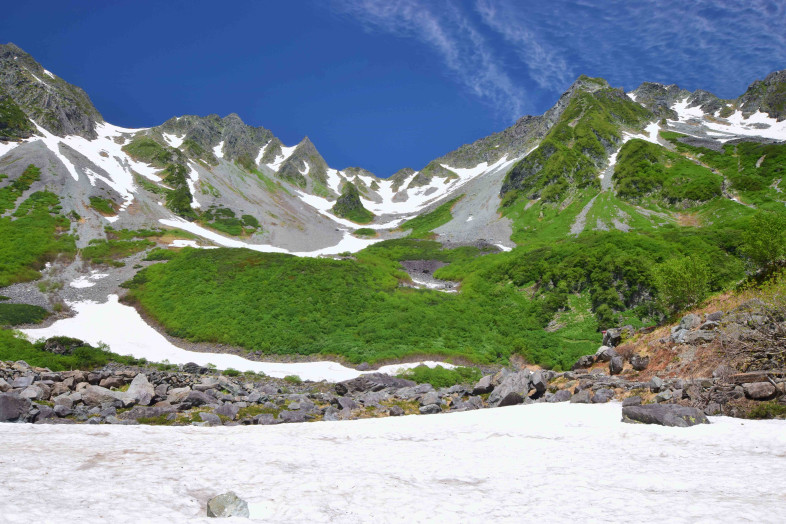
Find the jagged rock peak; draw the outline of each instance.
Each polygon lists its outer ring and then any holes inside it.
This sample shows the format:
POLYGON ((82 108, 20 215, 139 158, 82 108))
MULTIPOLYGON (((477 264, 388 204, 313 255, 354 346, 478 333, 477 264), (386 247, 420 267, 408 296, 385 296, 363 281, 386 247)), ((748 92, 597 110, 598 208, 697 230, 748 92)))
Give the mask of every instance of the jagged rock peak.
POLYGON ((27 117, 57 136, 77 135, 90 139, 98 137, 95 130, 96 123, 103 122, 103 117, 93 105, 87 94, 80 88, 72 85, 46 70, 28 54, 13 43, 0 45, 0 87, 24 113, 27 117))
POLYGON ((781 70, 768 74, 763 81, 758 80, 754 81, 748 88, 745 93, 738 98, 738 103, 740 108, 744 114, 752 114, 759 110, 780 121, 786 119, 786 70, 781 70))

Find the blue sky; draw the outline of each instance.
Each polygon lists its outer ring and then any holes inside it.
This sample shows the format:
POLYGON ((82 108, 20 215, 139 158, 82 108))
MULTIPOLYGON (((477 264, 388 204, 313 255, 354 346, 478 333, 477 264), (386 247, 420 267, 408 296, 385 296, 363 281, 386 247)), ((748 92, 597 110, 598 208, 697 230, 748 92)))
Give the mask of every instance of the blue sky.
POLYGON ((691 90, 702 88, 728 98, 739 96, 751 82, 786 66, 786 2, 774 0, 639 0, 532 0, 412 0, 234 1, 35 1, 5 5, 0 23, 0 40, 15 42, 53 72, 86 90, 107 121, 127 127, 151 126, 181 114, 238 113, 247 124, 267 127, 290 146, 307 134, 333 168, 360 165, 384 177, 407 165, 418 169, 435 157, 511 125, 519 115, 544 113, 579 74, 605 77, 612 85, 632 89, 644 81, 674 83, 691 90))

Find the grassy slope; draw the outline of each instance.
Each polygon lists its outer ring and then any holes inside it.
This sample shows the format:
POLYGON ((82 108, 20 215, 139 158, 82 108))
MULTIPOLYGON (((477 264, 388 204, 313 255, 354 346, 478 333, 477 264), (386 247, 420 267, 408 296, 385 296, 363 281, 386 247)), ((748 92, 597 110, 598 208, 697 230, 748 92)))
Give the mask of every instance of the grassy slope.
POLYGON ((398 229, 411 231, 408 237, 422 239, 428 239, 433 237, 433 230, 449 222, 453 218, 451 212, 456 203, 464 197, 464 194, 441 205, 431 212, 418 216, 403 223, 398 229))

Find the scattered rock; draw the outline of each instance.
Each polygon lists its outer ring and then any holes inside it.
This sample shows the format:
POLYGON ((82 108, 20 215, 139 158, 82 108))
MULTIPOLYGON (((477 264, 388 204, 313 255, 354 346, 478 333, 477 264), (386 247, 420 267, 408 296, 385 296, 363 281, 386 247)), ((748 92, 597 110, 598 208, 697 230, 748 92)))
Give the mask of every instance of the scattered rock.
POLYGON ((623 401, 622 405, 623 407, 632 406, 637 406, 642 404, 642 398, 639 396, 630 396, 632 397, 625 398, 623 401))
POLYGON ((746 383, 742 385, 746 397, 755 400, 769 400, 775 397, 777 393, 777 390, 775 386, 769 382, 757 382, 755 383, 746 383))
POLYGON ((616 375, 621 373, 623 369, 624 363, 623 359, 620 355, 616 355, 609 361, 609 369, 610 375, 616 375))
POLYGON ((418 411, 422 414, 434 414, 441 413, 443 408, 438 404, 428 404, 430 405, 421 406, 418 411))
POLYGON ((32 404, 30 400, 13 393, 0 393, 0 422, 13 421, 18 420, 26 415, 32 404))
POLYGON ((632 355, 630 358, 630 362, 634 370, 641 371, 645 370, 648 366, 650 361, 649 357, 637 355, 632 355))
POLYGON ((597 390, 592 398, 591 403, 606 403, 613 399, 614 395, 614 391, 610 389, 606 388, 602 388, 597 390))
POLYGON ((231 491, 215 497, 209 500, 207 504, 207 517, 214 517, 223 518, 232 517, 243 517, 248 518, 250 515, 248 507, 248 503, 244 500, 239 498, 234 492, 231 491))
POLYGON ((570 399, 570 403, 587 404, 591 402, 591 392, 588 388, 573 395, 570 399))
POLYGON ((481 378, 475 385, 472 391, 472 395, 477 395, 489 393, 493 392, 494 386, 492 382, 493 375, 488 375, 481 378))
POLYGON ((656 424, 664 426, 677 427, 687 427, 699 424, 710 424, 704 412, 696 408, 683 406, 676 404, 647 404, 649 405, 632 406, 622 407, 622 421, 628 423, 633 423, 656 424))
POLYGON ((558 391, 552 395, 546 401, 550 403, 565 402, 571 400, 571 395, 570 391, 566 389, 563 389, 558 391))

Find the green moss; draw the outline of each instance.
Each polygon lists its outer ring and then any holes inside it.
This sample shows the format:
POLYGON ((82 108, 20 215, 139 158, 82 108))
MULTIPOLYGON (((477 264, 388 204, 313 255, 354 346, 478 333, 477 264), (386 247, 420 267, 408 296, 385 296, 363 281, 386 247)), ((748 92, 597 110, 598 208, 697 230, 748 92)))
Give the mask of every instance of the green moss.
POLYGON ((378 236, 378 232, 374 229, 368 228, 360 228, 355 230, 353 234, 359 237, 372 238, 378 236))
POLYGON ((774 401, 769 401, 767 402, 761 402, 756 404, 749 412, 747 416, 752 419, 769 419, 786 417, 786 405, 778 403, 774 401))
POLYGON ((164 168, 175 159, 175 155, 171 149, 160 144, 148 135, 142 135, 136 137, 130 142, 122 147, 122 150, 135 160, 141 161, 155 166, 160 168, 164 168))

